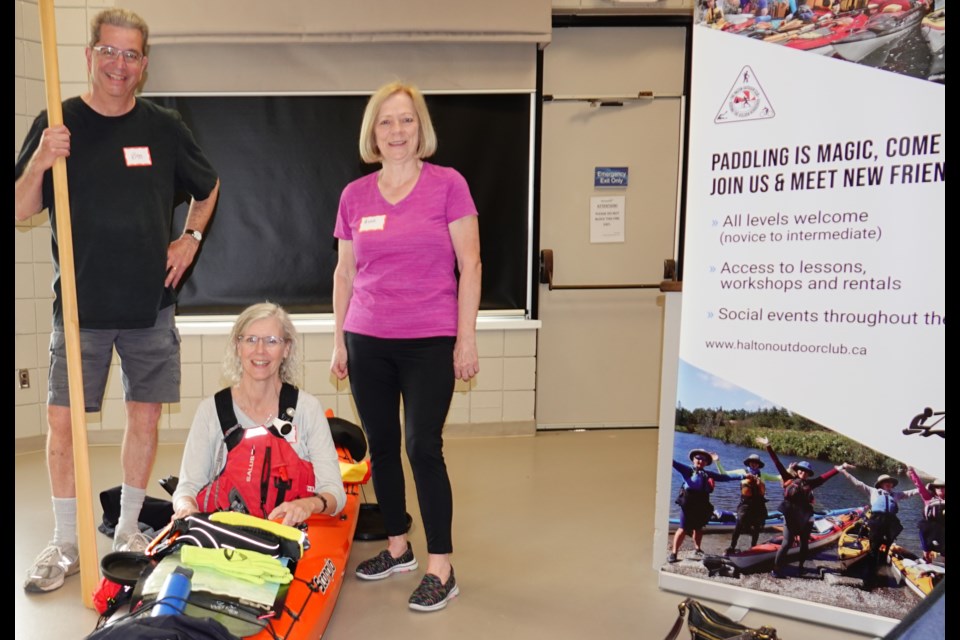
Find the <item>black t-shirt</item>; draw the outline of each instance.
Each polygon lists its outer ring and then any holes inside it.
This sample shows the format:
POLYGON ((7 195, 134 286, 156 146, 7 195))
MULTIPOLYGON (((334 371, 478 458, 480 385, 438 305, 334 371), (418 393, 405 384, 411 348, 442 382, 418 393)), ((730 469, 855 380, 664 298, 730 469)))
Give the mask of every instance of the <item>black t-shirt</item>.
MULTIPOLYGON (((71 135, 71 153, 66 162, 79 322, 83 329, 124 329, 154 326, 158 311, 175 302, 175 292, 162 286, 166 276, 166 254, 177 195, 185 193, 200 201, 209 197, 218 177, 177 112, 138 98, 131 112, 112 118, 97 113, 78 97, 63 102, 63 120, 71 135)), ((43 206, 50 208, 54 270, 54 325, 62 328, 59 253, 51 171, 46 172, 43 185, 43 206)), ((28 134, 15 167, 16 178, 21 175, 40 142, 43 130, 47 127, 47 113, 40 113, 28 134)))

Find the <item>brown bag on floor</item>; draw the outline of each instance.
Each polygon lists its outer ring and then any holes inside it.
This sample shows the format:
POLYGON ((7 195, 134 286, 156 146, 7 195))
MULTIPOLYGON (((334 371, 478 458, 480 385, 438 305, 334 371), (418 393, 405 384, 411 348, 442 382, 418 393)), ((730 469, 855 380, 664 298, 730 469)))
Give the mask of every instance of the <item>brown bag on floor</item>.
POLYGON ((687 598, 678 605, 679 613, 678 619, 664 640, 676 640, 682 626, 685 617, 687 617, 691 640, 779 640, 775 629, 765 626, 758 629, 754 629, 733 621, 714 610, 691 598, 687 598))

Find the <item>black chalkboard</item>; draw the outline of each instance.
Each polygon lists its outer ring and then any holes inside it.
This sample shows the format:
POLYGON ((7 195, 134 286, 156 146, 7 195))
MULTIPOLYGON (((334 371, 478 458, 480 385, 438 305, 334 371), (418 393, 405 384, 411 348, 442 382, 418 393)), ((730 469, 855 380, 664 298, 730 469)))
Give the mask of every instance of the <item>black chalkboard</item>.
MULTIPOLYGON (((363 164, 359 157, 358 138, 366 96, 299 95, 295 96, 150 96, 151 100, 179 111, 220 175, 221 190, 216 212, 194 265, 178 295, 179 315, 235 314, 252 303, 269 299, 293 313, 332 313, 332 277, 337 258, 333 232, 341 190, 351 181, 380 167, 363 164)), ((531 102, 529 94, 427 95, 427 101, 440 146, 430 162, 455 168, 466 177, 479 212, 483 274, 481 310, 525 309, 527 300, 531 102)), ((183 229, 187 205, 182 201, 174 213, 173 238, 183 229)))

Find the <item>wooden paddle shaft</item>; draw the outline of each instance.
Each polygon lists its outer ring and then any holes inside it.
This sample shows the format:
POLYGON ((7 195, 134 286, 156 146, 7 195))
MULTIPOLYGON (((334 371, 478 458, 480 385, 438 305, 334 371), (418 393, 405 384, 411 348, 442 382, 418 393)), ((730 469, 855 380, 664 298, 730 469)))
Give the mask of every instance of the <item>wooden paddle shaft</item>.
MULTIPOLYGON (((60 156, 52 166, 59 260, 62 309, 66 349, 71 416, 78 525, 78 541, 82 599, 86 607, 93 608, 93 594, 99 581, 98 558, 95 536, 96 532, 93 513, 86 427, 78 314, 66 163, 66 159, 60 156)), ((48 120, 49 127, 63 125, 57 52, 55 14, 52 0, 39 0, 39 10, 48 120)))

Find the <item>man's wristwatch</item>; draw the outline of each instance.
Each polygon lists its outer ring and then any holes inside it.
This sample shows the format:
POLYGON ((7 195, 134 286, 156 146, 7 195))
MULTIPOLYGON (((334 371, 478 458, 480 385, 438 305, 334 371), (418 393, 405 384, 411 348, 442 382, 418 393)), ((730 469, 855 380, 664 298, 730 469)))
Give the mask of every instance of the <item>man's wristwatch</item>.
POLYGON ((204 235, 200 231, 193 229, 185 229, 184 234, 185 235, 193 237, 198 243, 202 241, 204 235))

